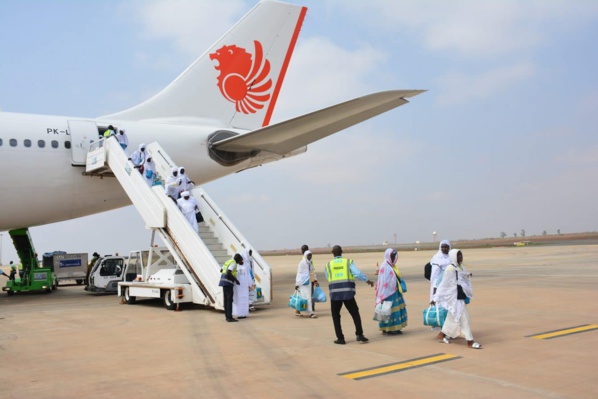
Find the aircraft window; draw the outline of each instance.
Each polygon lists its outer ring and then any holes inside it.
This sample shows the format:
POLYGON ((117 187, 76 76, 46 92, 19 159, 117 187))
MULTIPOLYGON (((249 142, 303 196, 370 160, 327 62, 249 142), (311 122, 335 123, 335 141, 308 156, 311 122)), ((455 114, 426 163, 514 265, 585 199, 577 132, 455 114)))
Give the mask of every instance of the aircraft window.
POLYGON ((71 142, 69 141, 65 141, 64 146, 65 144, 65 148, 70 149, 71 147, 71 142))
POLYGON ((45 141, 43 140, 38 140, 38 147, 40 148, 44 148, 45 146, 45 141))
POLYGON ((27 147, 31 147, 31 140, 27 139, 25 139, 24 142, 24 146, 27 147))
POLYGON ((52 140, 51 143, 52 148, 58 148, 59 146, 58 141, 54 140, 52 140))
POLYGON ((15 139, 11 139, 10 138, 9 143, 11 147, 16 147, 17 145, 17 140, 15 139))
POLYGON ((0 137, 0 146, 2 146, 3 142, 3 141, 0 137))

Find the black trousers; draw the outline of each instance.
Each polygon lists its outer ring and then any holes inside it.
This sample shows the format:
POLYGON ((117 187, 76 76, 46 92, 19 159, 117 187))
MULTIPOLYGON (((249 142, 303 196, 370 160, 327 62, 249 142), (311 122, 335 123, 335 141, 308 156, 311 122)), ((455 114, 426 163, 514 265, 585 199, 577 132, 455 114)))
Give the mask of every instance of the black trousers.
POLYGON ((233 298, 233 286, 223 286, 224 308, 226 320, 229 320, 233 318, 232 314, 233 298))
POLYGON ((341 324, 341 317, 340 313, 343 303, 352 317, 355 325, 355 336, 363 335, 362 325, 358 306, 354 298, 348 300, 331 300, 331 312, 337 339, 344 339, 341 324))

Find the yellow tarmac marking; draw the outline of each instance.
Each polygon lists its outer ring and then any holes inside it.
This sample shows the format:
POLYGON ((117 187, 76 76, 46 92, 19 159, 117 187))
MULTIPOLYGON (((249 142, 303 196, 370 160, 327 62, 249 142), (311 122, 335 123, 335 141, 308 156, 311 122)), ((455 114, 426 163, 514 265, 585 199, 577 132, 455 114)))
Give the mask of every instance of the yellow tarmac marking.
POLYGON ((424 357, 412 359, 406 361, 383 365, 370 368, 343 373, 339 373, 338 375, 349 379, 358 380, 375 377, 388 374, 425 366, 457 359, 462 357, 450 354, 440 353, 424 357))
POLYGON ((536 339, 550 339, 564 336, 574 334, 585 332, 598 329, 598 325, 592 324, 588 324, 569 328, 551 331, 546 332, 538 334, 527 336, 528 337, 536 339))

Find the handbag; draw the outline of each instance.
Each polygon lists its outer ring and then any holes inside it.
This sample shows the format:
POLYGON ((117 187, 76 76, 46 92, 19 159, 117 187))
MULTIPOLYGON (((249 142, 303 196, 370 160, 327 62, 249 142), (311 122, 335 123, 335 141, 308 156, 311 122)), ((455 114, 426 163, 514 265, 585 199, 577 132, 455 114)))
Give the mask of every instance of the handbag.
POLYGON ((406 293, 407 291, 407 287, 405 282, 404 279, 400 278, 400 282, 401 290, 402 293, 406 293))
POLYGON ((201 213, 202 212, 197 211, 195 215, 196 215, 196 219, 197 223, 200 223, 204 221, 204 219, 201 213))
POLYGON ((319 286, 315 286, 314 289, 314 291, 312 295, 312 301, 315 302, 326 302, 327 300, 326 296, 323 290, 319 286))
POLYGON ((145 170, 145 177, 148 178, 152 178, 153 174, 153 171, 149 169, 145 170))
POLYGON ((380 321, 381 322, 385 322, 389 320, 392 312, 392 301, 383 301, 376 306, 375 311, 374 320, 380 321))
POLYGON ((438 307, 439 306, 430 305, 429 307, 423 310, 423 324, 427 326, 436 327, 442 327, 445 321, 448 312, 446 308, 438 307))
POLYGON ((289 301, 288 306, 298 311, 305 311, 307 308, 307 300, 303 299, 299 293, 298 291, 295 291, 293 295, 290 296, 290 300, 289 301))

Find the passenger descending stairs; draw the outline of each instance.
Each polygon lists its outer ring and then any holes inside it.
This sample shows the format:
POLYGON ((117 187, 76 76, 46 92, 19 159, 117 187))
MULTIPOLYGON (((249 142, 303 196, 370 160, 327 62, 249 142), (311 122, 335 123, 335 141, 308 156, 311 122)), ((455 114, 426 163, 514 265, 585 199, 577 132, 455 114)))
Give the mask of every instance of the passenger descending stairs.
MULTIPOLYGON (((114 174, 148 227, 158 233, 173 256, 179 268, 183 271, 193 289, 193 302, 213 307, 217 309, 223 309, 222 289, 218 286, 222 264, 236 253, 241 253, 250 247, 253 251, 253 260, 256 283, 261 289, 263 296, 260 303, 269 304, 271 300, 271 268, 249 243, 203 189, 195 188, 190 192, 198 200, 204 220, 200 225, 200 235, 196 233, 171 199, 165 195, 162 186, 149 187, 145 179, 133 166, 115 138, 111 137, 92 144, 87 157, 86 174, 91 175, 105 175, 108 171, 114 174)), ((176 165, 160 145, 154 142, 146 146, 146 150, 156 163, 156 171, 162 182, 176 165)))

